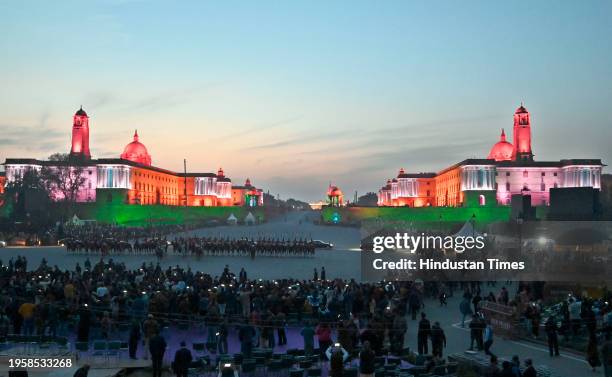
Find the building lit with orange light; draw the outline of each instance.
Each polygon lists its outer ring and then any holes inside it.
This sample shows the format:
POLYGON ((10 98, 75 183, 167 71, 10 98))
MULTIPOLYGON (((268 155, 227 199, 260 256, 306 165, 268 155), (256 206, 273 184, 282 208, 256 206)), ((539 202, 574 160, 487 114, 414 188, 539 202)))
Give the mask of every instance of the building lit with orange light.
POLYGON ((6 176, 4 172, 0 172, 0 205, 1 207, 4 203, 4 196, 6 180, 6 176))
POLYGON ((195 206, 263 206, 263 191, 251 185, 250 180, 243 186, 232 186, 232 182, 221 168, 215 173, 175 172, 157 167, 152 164, 152 158, 145 145, 141 142, 137 130, 133 136, 133 140, 127 144, 118 158, 110 158, 92 159, 89 148, 89 117, 81 107, 73 116, 72 143, 68 161, 52 161, 17 158, 10 158, 5 161, 5 175, 0 176, 0 190, 4 190, 6 183, 17 180, 29 169, 41 170, 45 166, 51 167, 65 165, 82 168, 84 182, 77 195, 77 202, 111 202, 119 200, 126 204, 140 205, 195 206))
POLYGON ((512 195, 528 195, 531 199, 531 204, 535 206, 550 205, 550 189, 555 188, 590 187, 599 190, 601 186, 601 177, 603 165, 600 159, 565 159, 558 161, 535 161, 532 147, 530 114, 522 104, 514 113, 513 136, 513 144, 506 140, 506 134, 502 128, 499 141, 493 145, 486 159, 467 159, 435 173, 424 173, 410 174, 401 169, 396 177, 388 180, 378 193, 378 206, 406 206, 410 207, 439 206, 457 207, 464 206, 510 205, 512 195))
POLYGON ((328 188, 327 193, 328 204, 331 206, 335 207, 339 207, 344 205, 344 197, 342 192, 339 187, 330 184, 328 188))

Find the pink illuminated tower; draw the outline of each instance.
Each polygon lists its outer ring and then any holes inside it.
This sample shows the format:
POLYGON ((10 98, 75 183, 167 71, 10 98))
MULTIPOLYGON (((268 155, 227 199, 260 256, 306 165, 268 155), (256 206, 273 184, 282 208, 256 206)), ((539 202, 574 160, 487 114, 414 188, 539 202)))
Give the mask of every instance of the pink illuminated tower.
POLYGON ((513 144, 512 160, 517 161, 533 161, 533 155, 531 147, 531 136, 530 115, 526 108, 522 105, 516 110, 514 115, 513 144))
POLYGON ((75 114, 73 118, 72 141, 70 156, 71 159, 86 160, 92 159, 91 158, 89 147, 89 126, 88 121, 89 119, 87 113, 83 110, 81 105, 81 107, 75 114))

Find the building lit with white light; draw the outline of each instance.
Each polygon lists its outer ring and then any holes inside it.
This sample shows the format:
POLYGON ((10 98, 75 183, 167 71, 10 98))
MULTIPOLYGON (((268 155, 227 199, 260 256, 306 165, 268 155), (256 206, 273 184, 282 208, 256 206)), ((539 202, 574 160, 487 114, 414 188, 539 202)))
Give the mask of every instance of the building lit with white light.
MULTIPOLYGON (((20 178, 29 169, 40 170, 44 167, 59 169, 59 167, 80 169, 84 182, 77 191, 76 202, 111 202, 119 200, 126 204, 144 205, 195 206, 263 206, 263 191, 253 186, 248 178, 244 186, 232 186, 232 182, 220 167, 216 173, 207 173, 175 172, 152 165, 152 158, 145 145, 141 142, 137 130, 133 136, 133 140, 128 143, 118 158, 110 158, 92 159, 89 146, 89 117, 81 107, 75 114, 73 118, 71 150, 67 161, 53 161, 24 158, 7 158, 4 164, 5 173, 0 180, 3 189, 5 185, 20 178)), ((50 194, 56 200, 62 199, 59 190, 50 194)))
POLYGON ((601 159, 564 159, 557 161, 535 161, 532 149, 530 114, 522 104, 514 113, 513 142, 507 141, 505 133, 502 129, 499 141, 493 145, 487 157, 482 159, 467 159, 435 173, 407 173, 404 169, 400 169, 397 177, 388 180, 378 193, 378 206, 404 206, 417 207, 432 206, 501 205, 510 205, 512 195, 530 195, 532 206, 544 206, 550 204, 550 189, 558 188, 590 187, 597 190, 601 189, 601 177, 603 165, 601 159))

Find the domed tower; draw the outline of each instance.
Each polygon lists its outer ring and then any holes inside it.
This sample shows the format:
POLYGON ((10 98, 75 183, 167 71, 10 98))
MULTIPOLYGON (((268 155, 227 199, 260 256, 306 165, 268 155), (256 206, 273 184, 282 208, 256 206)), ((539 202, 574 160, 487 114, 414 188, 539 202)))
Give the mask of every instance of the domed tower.
POLYGON ((72 142, 70 154, 70 158, 78 160, 87 160, 91 159, 89 144, 89 131, 88 116, 82 107, 75 113, 73 119, 72 138, 72 142))
POLYGON ((487 159, 492 159, 496 161, 508 161, 512 160, 512 157, 514 148, 512 144, 507 141, 504 129, 502 129, 500 139, 491 149, 487 159))
POLYGON ((150 166, 152 162, 151 157, 148 153, 146 146, 140 142, 138 134, 136 129, 133 137, 133 141, 128 144, 124 149, 124 151, 119 158, 126 160, 132 161, 143 165, 150 166))
POLYGON ((515 111, 514 118, 513 149, 512 160, 517 161, 533 161, 533 155, 531 147, 531 136, 530 115, 526 108, 522 105, 515 111))

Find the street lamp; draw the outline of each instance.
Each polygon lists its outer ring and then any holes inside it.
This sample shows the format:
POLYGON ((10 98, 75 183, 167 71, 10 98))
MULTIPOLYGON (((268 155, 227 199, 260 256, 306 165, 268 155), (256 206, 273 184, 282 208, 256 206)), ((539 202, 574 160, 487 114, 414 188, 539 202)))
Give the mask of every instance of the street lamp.
POLYGON ((476 236, 475 235, 475 231, 476 215, 473 213, 471 217, 470 222, 472 226, 472 237, 476 236))
POLYGON ((516 220, 519 227, 519 253, 522 254, 522 225, 524 221, 522 213, 520 213, 517 218, 516 220))

